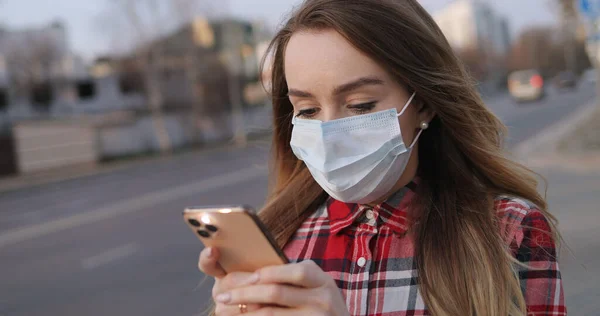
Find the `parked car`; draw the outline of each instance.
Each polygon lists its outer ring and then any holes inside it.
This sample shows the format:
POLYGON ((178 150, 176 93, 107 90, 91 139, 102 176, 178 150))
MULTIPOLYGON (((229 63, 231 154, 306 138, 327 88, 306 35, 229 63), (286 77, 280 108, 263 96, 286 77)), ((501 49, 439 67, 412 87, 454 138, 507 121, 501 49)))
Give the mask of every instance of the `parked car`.
POLYGON ((515 71, 508 76, 508 87, 510 95, 518 102, 531 101, 542 99, 545 95, 545 85, 543 77, 537 70, 530 69, 528 70, 515 71))
POLYGON ((554 84, 556 88, 561 89, 575 89, 577 85, 577 78, 574 73, 573 73, 569 71, 563 71, 558 74, 554 79, 554 84))

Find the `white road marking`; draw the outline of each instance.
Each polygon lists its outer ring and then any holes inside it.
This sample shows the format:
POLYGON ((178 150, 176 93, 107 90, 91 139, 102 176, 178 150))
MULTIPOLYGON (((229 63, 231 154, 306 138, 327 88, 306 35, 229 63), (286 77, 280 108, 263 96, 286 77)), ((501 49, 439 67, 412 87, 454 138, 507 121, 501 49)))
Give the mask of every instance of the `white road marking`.
POLYGON ((15 229, 0 234, 0 248, 28 240, 59 232, 76 227, 120 216, 125 214, 143 210, 156 204, 179 199, 183 197, 206 192, 238 183, 266 174, 266 170, 253 167, 250 167, 215 177, 195 182, 182 185, 166 190, 160 190, 133 197, 113 204, 83 213, 43 223, 15 229))
POLYGON ((108 264, 127 257, 133 254, 138 251, 139 247, 136 243, 130 243, 119 247, 111 249, 91 257, 82 260, 81 263, 82 268, 88 270, 97 268, 103 265, 108 264))

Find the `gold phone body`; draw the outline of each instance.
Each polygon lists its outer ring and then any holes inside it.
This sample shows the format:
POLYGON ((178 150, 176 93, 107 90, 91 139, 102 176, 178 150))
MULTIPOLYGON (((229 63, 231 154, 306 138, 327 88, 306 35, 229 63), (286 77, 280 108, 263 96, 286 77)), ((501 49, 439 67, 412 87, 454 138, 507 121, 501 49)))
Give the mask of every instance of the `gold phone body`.
POLYGON ((289 263, 288 259, 250 207, 244 206, 218 206, 210 207, 186 208, 183 213, 184 221, 205 246, 217 248, 220 254, 219 263, 226 272, 253 272, 263 267, 289 263))

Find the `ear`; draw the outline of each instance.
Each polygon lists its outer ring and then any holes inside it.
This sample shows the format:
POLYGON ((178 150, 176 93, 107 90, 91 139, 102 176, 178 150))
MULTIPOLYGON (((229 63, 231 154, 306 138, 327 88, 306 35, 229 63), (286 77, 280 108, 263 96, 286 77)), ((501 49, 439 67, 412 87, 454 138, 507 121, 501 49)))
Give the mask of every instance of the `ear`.
POLYGON ((435 116, 435 112, 428 106, 422 102, 419 102, 418 107, 418 123, 424 122, 429 123, 432 121, 435 116))

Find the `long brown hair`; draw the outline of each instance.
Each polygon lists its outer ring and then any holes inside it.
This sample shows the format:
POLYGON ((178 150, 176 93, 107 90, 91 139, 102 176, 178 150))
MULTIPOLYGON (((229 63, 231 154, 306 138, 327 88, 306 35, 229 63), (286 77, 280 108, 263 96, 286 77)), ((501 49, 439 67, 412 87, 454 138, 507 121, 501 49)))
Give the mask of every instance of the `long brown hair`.
POLYGON ((526 308, 511 257, 499 228, 493 205, 495 196, 505 194, 523 198, 535 203, 554 224, 555 220, 546 210, 547 205, 536 189, 537 181, 534 173, 505 157, 502 142, 506 131, 504 125, 486 108, 470 78, 431 16, 414 0, 307 0, 296 10, 271 43, 272 63, 263 66, 272 67, 271 85, 274 117, 272 184, 268 201, 260 215, 281 246, 285 245, 301 224, 328 197, 313 179, 304 164, 295 157, 290 148, 292 105, 289 100, 284 65, 285 50, 290 37, 296 32, 304 30, 334 29, 354 46, 380 64, 399 82, 416 93, 419 102, 432 109, 437 114, 419 140, 419 183, 416 205, 420 214, 414 225, 416 256, 420 286, 428 309, 435 315, 525 315, 526 308))

